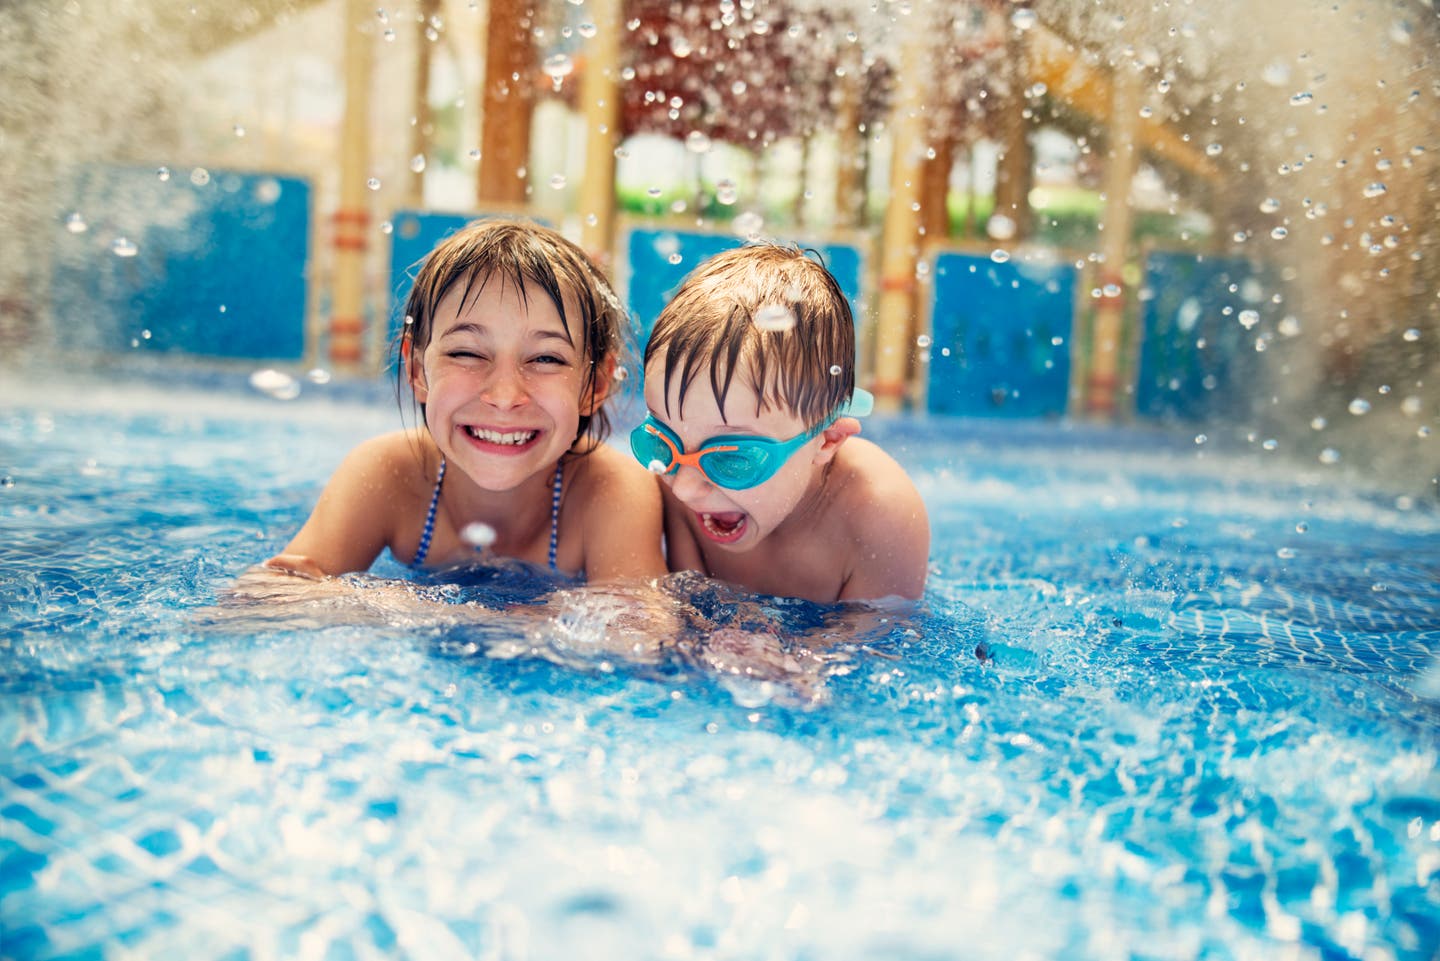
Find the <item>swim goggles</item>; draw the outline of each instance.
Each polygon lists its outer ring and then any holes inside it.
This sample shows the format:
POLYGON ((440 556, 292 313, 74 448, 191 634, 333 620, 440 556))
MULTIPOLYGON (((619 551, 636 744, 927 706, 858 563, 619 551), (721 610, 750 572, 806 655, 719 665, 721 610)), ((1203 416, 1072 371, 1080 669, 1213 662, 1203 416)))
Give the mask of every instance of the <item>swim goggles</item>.
POLYGON ((632 453, 640 464, 661 475, 673 473, 681 465, 695 467, 713 484, 729 490, 743 490, 755 487, 769 480, 795 452, 842 416, 866 416, 873 409, 873 396, 865 390, 856 388, 850 401, 840 406, 831 416, 815 427, 787 440, 750 435, 723 435, 707 439, 694 452, 686 452, 679 438, 673 431, 650 414, 629 434, 632 453))

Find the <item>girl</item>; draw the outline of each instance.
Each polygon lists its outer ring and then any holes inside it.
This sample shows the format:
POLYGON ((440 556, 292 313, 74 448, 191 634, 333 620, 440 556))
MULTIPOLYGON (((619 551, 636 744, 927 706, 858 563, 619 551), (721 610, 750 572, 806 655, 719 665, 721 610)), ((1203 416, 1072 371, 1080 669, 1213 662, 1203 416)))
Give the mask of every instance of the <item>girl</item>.
POLYGON ((603 406, 614 384, 625 315, 606 279, 579 248, 554 231, 528 222, 480 221, 445 239, 426 259, 407 302, 396 377, 409 384, 424 426, 379 437, 359 445, 338 467, 305 525, 268 567, 313 577, 367 570, 382 550, 417 569, 442 567, 474 558, 477 547, 597 582, 662 575, 661 504, 655 481, 645 470, 603 442, 611 426, 603 406))

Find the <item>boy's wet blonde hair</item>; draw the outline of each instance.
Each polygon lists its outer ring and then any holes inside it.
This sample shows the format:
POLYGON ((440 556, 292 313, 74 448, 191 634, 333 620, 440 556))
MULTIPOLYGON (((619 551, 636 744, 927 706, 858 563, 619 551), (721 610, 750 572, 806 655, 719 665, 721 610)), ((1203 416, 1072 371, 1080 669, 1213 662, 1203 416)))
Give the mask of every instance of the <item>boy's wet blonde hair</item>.
MULTIPOLYGON (((572 346, 576 346, 585 365, 582 396, 595 389, 609 358, 614 358, 617 369, 623 369, 628 318, 606 277, 581 248, 552 229, 532 222, 513 220, 479 220, 446 238, 425 258, 405 306, 405 324, 397 349, 397 390, 407 383, 406 353, 424 350, 429 345, 439 304, 452 289, 463 284, 461 309, 491 281, 512 284, 523 299, 528 297, 527 284, 544 292, 559 314, 572 346), (576 309, 567 308, 567 296, 576 309)), ((592 450, 607 438, 612 426, 604 403, 589 416, 581 416, 576 442, 589 435, 585 451, 592 450)), ((612 384, 603 384, 609 397, 612 384)))
POLYGON ((706 379, 724 417, 726 395, 738 373, 746 378, 759 399, 757 414, 766 409, 786 409, 803 420, 808 430, 815 428, 850 398, 855 386, 855 327, 849 302, 829 270, 797 247, 763 242, 726 251, 702 263, 686 279, 660 315, 646 345, 643 362, 647 370, 653 358, 662 359, 667 418, 672 384, 678 384, 677 404, 683 409, 684 399, 697 379, 706 379), (769 329, 775 319, 788 324, 787 310, 795 323, 787 329, 769 329))

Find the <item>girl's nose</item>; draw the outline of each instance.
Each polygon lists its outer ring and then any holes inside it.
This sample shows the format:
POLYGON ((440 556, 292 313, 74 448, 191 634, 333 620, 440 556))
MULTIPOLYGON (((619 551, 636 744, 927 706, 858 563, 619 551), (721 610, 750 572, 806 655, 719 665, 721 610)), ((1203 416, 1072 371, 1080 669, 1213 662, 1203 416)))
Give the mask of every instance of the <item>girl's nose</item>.
POLYGON ((523 378, 518 370, 511 365, 496 365, 482 391, 482 398, 491 405, 500 408, 510 408, 523 405, 528 399, 528 392, 523 378))

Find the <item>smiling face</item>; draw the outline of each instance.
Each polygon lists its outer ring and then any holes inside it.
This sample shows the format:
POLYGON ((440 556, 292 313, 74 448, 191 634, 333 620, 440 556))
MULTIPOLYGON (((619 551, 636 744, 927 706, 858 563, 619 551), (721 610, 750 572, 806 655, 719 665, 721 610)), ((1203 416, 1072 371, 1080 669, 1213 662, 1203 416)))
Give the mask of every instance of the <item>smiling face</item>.
MULTIPOLYGON (((820 480, 821 469, 834 454, 826 448, 824 435, 816 435, 796 451, 770 480, 745 490, 729 490, 711 483, 697 467, 684 465, 661 478, 678 501, 687 509, 692 529, 702 541, 727 551, 748 552, 784 525, 820 480)), ((808 427, 798 415, 774 406, 761 409, 756 391, 743 373, 730 386, 723 409, 711 389, 698 384, 681 398, 678 382, 672 382, 670 397, 665 397, 663 361, 656 358, 645 369, 645 397, 650 413, 677 435, 687 452, 700 449, 708 439, 723 435, 750 435, 786 440, 804 432, 808 427)))
MULTIPOLYGON (((582 343, 568 331, 551 298, 528 283, 522 291, 511 279, 493 274, 472 285, 457 284, 439 301, 427 346, 409 358, 410 380, 417 401, 424 406, 426 424, 443 454, 484 490, 511 490, 538 473, 549 473, 575 442, 582 418, 598 406, 599 397, 584 397, 588 365, 582 343)), ((602 375, 595 383, 608 383, 602 375)))

